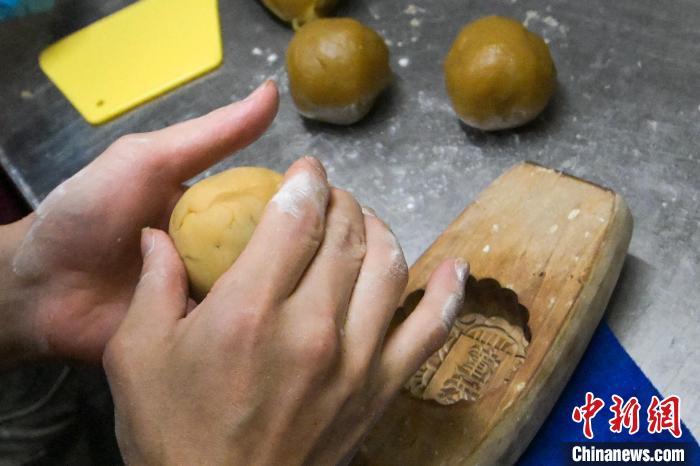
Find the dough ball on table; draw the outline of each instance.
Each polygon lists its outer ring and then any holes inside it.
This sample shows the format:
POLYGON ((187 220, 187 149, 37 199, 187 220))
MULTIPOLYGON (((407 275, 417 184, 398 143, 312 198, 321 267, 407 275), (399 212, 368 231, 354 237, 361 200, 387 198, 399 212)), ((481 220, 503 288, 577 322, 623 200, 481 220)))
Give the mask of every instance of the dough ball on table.
POLYGON ((548 47, 541 37, 527 30, 520 22, 505 17, 491 16, 474 21, 462 29, 448 53, 444 66, 446 88, 456 113, 465 124, 483 130, 496 130, 517 127, 534 119, 546 106, 554 92, 556 83, 556 71, 548 47))
POLYGON ((282 181, 282 175, 269 169, 257 167, 241 167, 225 171, 200 181, 187 190, 175 206, 170 220, 169 233, 185 265, 189 279, 192 296, 198 300, 203 299, 216 281, 234 262, 248 243, 267 203, 277 191, 282 181))
POLYGON ((329 15, 337 4, 337 0, 262 0, 262 3, 275 15, 285 22, 291 23, 293 28, 296 29, 308 22, 329 15))
POLYGON ((291 94, 298 111, 307 118, 335 124, 352 124, 364 117, 370 110, 377 97, 390 83, 392 74, 389 64, 389 53, 383 39, 373 30, 351 18, 318 19, 305 25, 296 32, 288 47, 286 61, 291 94))

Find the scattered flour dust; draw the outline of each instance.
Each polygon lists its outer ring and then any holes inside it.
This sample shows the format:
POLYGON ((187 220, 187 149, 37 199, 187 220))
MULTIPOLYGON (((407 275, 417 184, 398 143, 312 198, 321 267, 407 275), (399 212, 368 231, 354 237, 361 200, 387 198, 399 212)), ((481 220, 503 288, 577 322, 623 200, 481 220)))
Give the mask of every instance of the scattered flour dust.
MULTIPOLYGON (((69 195, 86 189, 85 184, 78 184, 79 180, 84 177, 90 165, 88 165, 66 180, 51 191, 35 210, 35 219, 19 246, 12 260, 12 270, 15 275, 25 278, 33 277, 41 273, 43 248, 40 239, 46 223, 55 225, 59 218, 70 217, 77 218, 86 207, 85 196, 69 195)), ((94 177, 87 182, 100 183, 105 180, 94 177)))
POLYGON ((529 10, 526 12, 526 16, 523 22, 524 27, 529 27, 530 23, 531 20, 536 19, 540 19, 540 16, 538 12, 534 10, 529 10))
POLYGON ((409 4, 404 10, 403 12, 408 15, 415 15, 419 13, 424 13, 427 11, 423 8, 419 7, 414 4, 409 4))
POLYGON ((403 67, 404 68, 408 67, 410 64, 410 59, 406 57, 400 57, 398 61, 399 66, 403 67))
POLYGON ((450 295, 446 301, 442 309, 442 314, 443 322, 447 330, 450 330, 455 320, 457 315, 461 309, 464 299, 464 289, 468 274, 468 269, 466 263, 459 261, 455 261, 455 275, 457 279, 457 290, 450 295))
POLYGON ((388 240, 391 246, 392 254, 391 260, 390 271, 394 276, 400 276, 405 274, 408 272, 408 268, 402 248, 398 240, 391 230, 387 230, 389 236, 388 240))
MULTIPOLYGON (((528 10, 523 21, 523 25, 527 28, 534 22, 540 22, 547 26, 550 30, 551 29, 558 31, 562 36, 566 36, 569 29, 566 25, 560 23, 557 19, 550 15, 542 17, 538 11, 534 10, 528 10)), ((544 39, 547 41, 547 38, 544 39)))
POLYGON ((542 19, 542 20, 544 23, 551 27, 555 27, 553 28, 559 27, 560 24, 559 23, 556 19, 551 16, 547 16, 542 19))
POLYGON ((451 329, 457 315, 461 308, 463 301, 463 292, 458 292, 450 295, 447 300, 446 300, 442 310, 442 316, 444 325, 447 330, 451 329))
POLYGON ((267 63, 272 65, 278 61, 279 55, 275 52, 269 49, 265 50, 261 49, 262 48, 255 46, 257 47, 252 48, 250 53, 254 56, 258 57, 262 57, 266 54, 265 59, 267 63))
MULTIPOLYGON (((384 230, 385 235, 383 239, 390 254, 389 264, 387 268, 381 268, 377 270, 381 274, 389 273, 391 277, 400 277, 408 274, 408 266, 401 246, 398 239, 387 224, 384 230)), ((374 274, 366 280, 358 279, 357 286, 361 286, 365 289, 383 292, 381 285, 384 281, 385 277, 381 277, 374 274)), ((362 211, 365 215, 377 218, 376 213, 372 210, 362 206, 362 211)), ((383 223, 381 219, 378 220, 383 223)))

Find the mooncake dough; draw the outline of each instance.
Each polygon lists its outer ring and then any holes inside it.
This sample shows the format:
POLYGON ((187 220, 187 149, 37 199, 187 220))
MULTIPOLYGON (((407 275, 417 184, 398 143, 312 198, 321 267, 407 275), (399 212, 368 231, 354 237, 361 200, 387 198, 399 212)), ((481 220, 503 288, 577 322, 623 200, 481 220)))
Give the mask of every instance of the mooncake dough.
POLYGON ((297 29, 306 23, 318 18, 328 16, 335 7, 338 2, 337 0, 262 0, 262 3, 275 15, 283 21, 290 23, 294 29, 297 29))
POLYGON ((290 42, 286 56, 286 62, 292 98, 299 112, 305 117, 333 124, 352 124, 364 117, 370 110, 377 97, 390 83, 392 74, 389 63, 389 52, 381 36, 372 29, 353 19, 344 18, 314 20, 300 28, 290 42))
POLYGON ((556 71, 548 47, 541 37, 529 31, 519 22, 512 19, 496 16, 491 16, 474 21, 463 28, 454 42, 445 60, 444 69, 446 87, 454 109, 461 120, 467 125, 484 130, 496 130, 517 127, 534 119, 546 106, 554 92, 556 83, 556 71))
POLYGON ((192 297, 198 300, 203 299, 216 281, 234 262, 248 243, 267 203, 277 191, 282 181, 282 175, 269 169, 258 167, 240 167, 225 171, 207 178, 195 184, 185 192, 176 205, 170 218, 169 233, 185 265, 189 279, 192 297))

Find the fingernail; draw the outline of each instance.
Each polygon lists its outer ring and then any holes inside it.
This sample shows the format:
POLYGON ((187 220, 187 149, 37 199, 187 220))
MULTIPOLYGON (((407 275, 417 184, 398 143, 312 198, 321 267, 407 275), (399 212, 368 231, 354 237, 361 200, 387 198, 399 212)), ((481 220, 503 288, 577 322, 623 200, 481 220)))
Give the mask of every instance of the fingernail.
POLYGON ((322 164, 316 157, 310 156, 307 155, 302 158, 310 164, 311 164, 314 169, 323 177, 326 178, 327 176, 325 169, 322 164))
POLYGON ((364 215, 368 216, 373 217, 380 221, 385 228, 393 235, 395 236, 395 235, 391 227, 385 220, 381 218, 373 208, 365 206, 361 206, 361 209, 364 215))
POLYGON ((468 275, 469 269, 469 264, 465 262, 462 258, 456 258, 454 262, 455 272, 457 278, 460 284, 464 284, 468 275))
POLYGON ((260 85, 243 100, 244 103, 253 99, 264 89, 272 83, 273 83, 273 80, 269 79, 265 81, 260 85))
POLYGON ((152 230, 148 226, 142 230, 141 239, 141 245, 142 257, 144 258, 151 254, 154 248, 155 244, 155 235, 152 230))
POLYGON ((366 206, 362 206, 361 208, 363 214, 369 216, 377 218, 377 213, 371 208, 366 206))

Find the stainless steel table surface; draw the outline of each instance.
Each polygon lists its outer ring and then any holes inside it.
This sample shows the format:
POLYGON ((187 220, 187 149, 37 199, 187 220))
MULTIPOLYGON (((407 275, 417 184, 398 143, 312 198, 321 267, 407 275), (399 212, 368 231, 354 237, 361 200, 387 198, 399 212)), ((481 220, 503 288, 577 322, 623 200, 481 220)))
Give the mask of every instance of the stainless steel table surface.
MULTIPOLYGON (((396 80, 368 118, 352 128, 334 127, 301 120, 289 99, 283 56, 292 32, 267 14, 255 0, 220 0, 225 59, 220 69, 105 125, 95 128, 86 123, 39 70, 36 55, 49 43, 131 2, 119 1, 60 0, 53 12, 0 25, 0 161, 32 205, 36 206, 49 191, 99 154, 113 140, 124 133, 154 129, 194 116, 242 97, 269 76, 278 80, 281 90, 280 113, 268 133, 258 142, 213 169, 257 163, 282 171, 300 154, 316 154, 326 165, 333 183, 351 190, 362 202, 375 208, 396 230, 410 264, 438 234, 491 180, 517 161, 532 160, 615 189, 627 199, 636 221, 629 256, 605 317, 624 346, 662 393, 682 395, 684 420, 696 435, 700 434, 700 239, 699 224, 700 162, 697 157, 700 132, 700 3, 696 0, 657 1, 651 0, 471 0, 347 0, 339 14, 352 16, 377 29, 388 41, 396 80), (548 40, 558 71, 559 89, 551 105, 537 121, 521 130, 487 134, 462 127, 449 106, 442 80, 442 59, 462 24, 487 13, 516 17, 548 40)), ((128 189, 128 180, 115 180, 128 189)))

